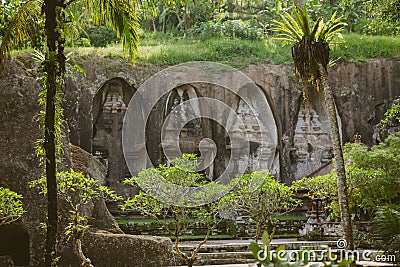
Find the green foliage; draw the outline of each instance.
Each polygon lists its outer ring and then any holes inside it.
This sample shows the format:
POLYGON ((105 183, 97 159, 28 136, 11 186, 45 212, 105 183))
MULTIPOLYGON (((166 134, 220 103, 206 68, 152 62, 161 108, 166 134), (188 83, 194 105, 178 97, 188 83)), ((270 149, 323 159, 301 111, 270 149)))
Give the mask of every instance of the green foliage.
POLYGON ((375 234, 383 241, 379 244, 388 252, 386 253, 396 256, 396 262, 399 263, 400 261, 400 206, 391 205, 383 207, 378 210, 374 219, 375 231, 375 234))
POLYGON ((381 121, 382 125, 382 127, 386 128, 387 127, 393 126, 393 124, 398 123, 400 123, 400 98, 398 99, 399 103, 394 103, 390 109, 386 111, 385 116, 385 118, 381 121))
MULTIPOLYGON (((69 38, 67 43, 71 43, 71 39, 89 25, 101 25, 102 35, 106 35, 103 25, 111 28, 121 42, 124 50, 130 57, 131 61, 134 62, 139 42, 139 19, 137 15, 136 2, 126 0, 120 1, 113 0, 83 1, 70 1, 63 11, 67 22, 63 26, 63 37, 69 38)), ((16 6, 14 11, 6 13, 4 16, 12 18, 4 32, 0 49, 0 60, 13 49, 19 49, 28 44, 30 44, 37 48, 39 40, 43 41, 43 12, 41 12, 42 0, 30 0, 16 6)), ((14 7, 12 3, 7 3, 3 9, 9 9, 14 7)), ((112 40, 112 36, 107 36, 106 40, 112 40)))
POLYGON ((370 0, 338 0, 328 3, 322 0, 312 0, 306 2, 311 18, 315 19, 320 16, 327 19, 335 12, 337 12, 344 15, 344 20, 348 23, 347 30, 351 32, 356 32, 361 33, 366 26, 368 22, 368 8, 366 8, 369 4, 370 0))
MULTIPOLYGON (((70 221, 68 225, 65 229, 65 233, 68 237, 81 238, 85 229, 87 228, 87 219, 81 215, 84 207, 90 201, 95 198, 103 198, 117 201, 123 199, 110 189, 107 186, 99 185, 97 179, 85 177, 81 172, 76 172, 72 169, 69 171, 60 172, 57 174, 58 194, 67 204, 70 211, 70 221)), ((40 194, 46 195, 47 193, 46 181, 45 176, 41 178, 30 182, 29 186, 32 188, 38 188, 40 194)))
POLYGON ((292 185, 295 189, 305 188, 309 190, 305 196, 310 197, 308 198, 315 199, 328 200, 336 196, 337 188, 335 173, 331 173, 326 175, 309 178, 303 178, 299 180, 293 182, 292 185))
POLYGON ((287 12, 280 16, 282 21, 274 20, 275 27, 271 30, 278 33, 275 39, 283 41, 286 43, 293 44, 300 41, 305 36, 309 37, 316 42, 325 42, 331 46, 335 45, 337 37, 341 38, 341 32, 347 24, 342 21, 344 16, 336 17, 336 11, 326 23, 322 17, 318 17, 314 23, 309 16, 306 6, 303 8, 296 6, 294 10, 294 17, 287 12))
POLYGON ((211 38, 216 37, 237 37, 235 38, 254 40, 263 38, 263 33, 262 29, 256 27, 254 21, 231 20, 227 20, 223 22, 218 21, 216 22, 212 21, 208 21, 203 23, 198 26, 194 26, 189 30, 188 34, 193 36, 197 36, 202 40, 211 38))
MULTIPOLYGON (((171 187, 168 187, 170 191, 164 192, 163 199, 155 198, 152 194, 152 189, 147 193, 142 191, 133 197, 126 200, 122 206, 122 210, 133 209, 155 220, 166 228, 172 237, 176 238, 174 248, 179 257, 183 259, 189 265, 193 264, 199 251, 201 246, 206 242, 216 221, 216 217, 219 210, 219 205, 218 201, 200 206, 186 206, 177 199, 182 189, 178 186, 178 191, 171 187), (180 249, 178 245, 181 237, 187 230, 192 228, 199 223, 203 223, 207 228, 207 233, 202 241, 199 241, 196 249, 189 255, 184 254, 180 249), (172 220, 174 223, 166 223, 166 220, 172 220), (175 205, 170 203, 176 203, 175 205)), ((160 175, 169 183, 179 186, 192 187, 196 187, 204 185, 211 191, 215 190, 219 191, 221 186, 214 182, 210 182, 206 185, 198 180, 203 176, 195 172, 199 164, 195 155, 189 154, 185 154, 180 158, 176 158, 171 161, 172 166, 161 165, 157 168, 151 168, 142 170, 138 175, 124 181, 125 184, 136 186, 150 183, 154 183, 154 179, 160 175)), ((159 182, 154 186, 154 190, 160 190, 159 182)))
POLYGON ((81 39, 87 37, 90 42, 90 46, 91 45, 95 47, 105 47, 110 44, 115 43, 119 41, 115 32, 113 32, 111 28, 106 26, 94 26, 85 30, 83 34, 80 35, 81 39))
POLYGON ((41 20, 40 13, 40 2, 35 0, 30 0, 18 7, 17 9, 15 5, 11 4, 11 6, 7 5, 0 10, 7 12, 4 14, 5 18, 10 19, 3 27, 2 31, 2 35, 0 50, 0 63, 3 64, 4 62, 4 57, 12 50, 21 48, 26 45, 27 40, 33 42, 34 42, 35 35, 39 29, 38 24, 41 20), (16 8, 13 10, 6 10, 10 8, 16 8))
POLYGON ((1 187, 0 188, 0 225, 9 224, 19 219, 25 212, 25 211, 22 206, 22 195, 18 194, 15 192, 7 188, 1 187))
POLYGON ((367 26, 364 30, 365 32, 370 34, 389 35, 398 35, 400 32, 400 0, 371 0, 367 1, 368 5, 369 18, 369 22, 367 26))
MULTIPOLYGON (((384 143, 373 146, 370 150, 366 147, 358 144, 346 144, 344 148, 344 155, 347 162, 346 173, 349 196, 349 206, 353 213, 358 214, 362 211, 366 211, 371 216, 381 207, 392 203, 396 198, 400 191, 400 184, 397 179, 400 175, 400 134, 395 134, 388 137, 384 143)), ((293 183, 294 188, 305 188, 309 190, 307 195, 312 198, 317 198, 326 201, 326 209, 332 218, 340 217, 339 208, 337 198, 336 175, 333 171, 332 173, 322 176, 302 179, 293 183)))
POLYGON ((279 216, 295 209, 302 202, 295 198, 292 188, 276 180, 268 173, 270 172, 263 170, 265 171, 257 171, 250 174, 246 174, 231 181, 232 191, 223 197, 222 202, 224 205, 238 212, 243 212, 249 215, 257 225, 257 234, 255 238, 257 241, 263 230, 272 230, 271 236, 271 240, 275 232, 275 226, 279 216))

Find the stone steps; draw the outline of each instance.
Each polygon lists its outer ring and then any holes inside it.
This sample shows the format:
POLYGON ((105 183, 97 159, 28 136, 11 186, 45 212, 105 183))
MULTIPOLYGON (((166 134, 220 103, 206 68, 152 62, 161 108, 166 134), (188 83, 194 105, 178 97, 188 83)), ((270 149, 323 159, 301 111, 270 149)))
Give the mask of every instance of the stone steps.
MULTIPOLYGON (((228 240, 222 241, 213 241, 211 240, 206 243, 200 248, 195 265, 199 266, 206 265, 222 265, 247 264, 256 262, 251 253, 249 247, 251 240, 244 240, 232 241, 228 240)), ((283 245, 289 250, 295 250, 303 248, 309 248, 320 249, 329 245, 333 248, 337 245, 335 241, 298 241, 294 239, 288 239, 284 240, 273 240, 270 248, 275 249, 283 245)), ((189 242, 182 242, 179 246, 182 252, 187 253, 191 253, 197 246, 196 242, 189 242)), ((184 266, 183 262, 181 266, 184 266)))

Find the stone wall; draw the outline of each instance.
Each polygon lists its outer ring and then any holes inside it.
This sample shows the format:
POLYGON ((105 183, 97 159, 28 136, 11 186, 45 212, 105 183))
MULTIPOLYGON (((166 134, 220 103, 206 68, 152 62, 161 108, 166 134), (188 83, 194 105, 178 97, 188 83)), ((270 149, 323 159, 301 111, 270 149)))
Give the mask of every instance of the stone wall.
MULTIPOLYGON (((293 68, 288 66, 264 65, 251 65, 242 71, 255 81, 265 93, 274 114, 279 134, 279 173, 282 180, 288 182, 306 175, 326 165, 332 156, 332 151, 328 121, 324 110, 323 95, 319 93, 310 94, 309 107, 305 108, 298 78, 293 76, 293 68)), ((400 72, 400 61, 377 59, 358 64, 350 62, 340 62, 330 69, 330 83, 334 91, 339 118, 342 125, 343 136, 343 142, 352 142, 354 133, 362 134, 362 141, 368 145, 373 144, 373 126, 377 124, 395 97, 400 95, 400 77, 396 74, 400 72)), ((89 95, 93 97, 97 89, 101 87, 109 80, 115 77, 120 77, 127 81, 133 88, 138 88, 142 82, 156 72, 164 68, 159 66, 140 66, 132 67, 125 61, 102 58, 94 60, 82 60, 78 62, 87 72, 87 77, 79 77, 67 91, 75 90, 80 93, 83 99, 90 99, 89 95)), ((72 135, 80 138, 71 138, 73 143, 79 144, 86 149, 92 147, 91 141, 84 137, 91 129, 92 123, 87 116, 91 111, 90 101, 75 101, 80 108, 66 106, 66 112, 71 115, 67 118, 71 125, 81 125, 79 129, 70 125, 72 135), (79 114, 86 114, 81 117, 73 110, 79 110, 79 114), (88 142, 83 145, 82 140, 88 142)), ((164 109, 161 102, 152 112, 148 130, 148 147, 154 164, 157 160, 162 158, 159 147, 159 131, 164 109)), ((207 88, 201 89, 197 88, 203 97, 207 88)), ((210 90, 215 93, 219 91, 211 86, 210 90)), ((210 131, 203 128, 203 132, 210 131)), ((74 103, 73 99, 67 102, 74 103)), ((229 94, 224 96, 230 98, 229 94)))
MULTIPOLYGON (((41 88, 36 79, 36 73, 32 70, 26 70, 27 66, 16 62, 8 62, 6 75, 0 78, 0 112, 1 116, 0 125, 0 186, 7 187, 23 196, 23 207, 27 212, 12 226, 0 226, 0 256, 11 255, 15 265, 22 266, 43 266, 45 237, 44 232, 40 224, 45 222, 47 209, 45 197, 39 194, 38 190, 29 188, 28 183, 40 177, 43 168, 38 166, 39 161, 36 155, 35 143, 41 135, 37 120, 39 111, 38 100, 38 94, 41 88)), ((108 257, 122 264, 117 266, 131 266, 132 261, 136 266, 148 266, 152 264, 158 266, 168 265, 172 257, 171 250, 172 243, 168 238, 135 237, 123 235, 115 221, 106 208, 104 201, 96 201, 87 206, 86 212, 94 233, 87 233, 88 237, 83 241, 83 246, 94 259, 99 259, 102 255, 96 254, 96 246, 108 251, 108 257), (123 252, 114 249, 117 242, 121 248, 129 249, 130 256, 121 258, 119 254, 123 252), (144 250, 151 249, 147 256, 144 250), (100 229, 103 233, 97 233, 100 229)), ((64 150, 61 168, 66 169, 73 168, 97 179, 101 182, 105 180, 105 167, 89 153, 78 147, 69 147, 68 138, 64 138, 64 150)), ((64 232, 69 212, 60 200, 59 207, 62 218, 59 231, 59 248, 61 259, 58 266, 76 266, 80 265, 77 251, 73 249, 71 240, 66 242, 64 232)), ((1 257, 0 264, 7 264, 11 266, 9 257, 1 257)), ((116 266, 111 263, 108 265, 105 263, 100 266, 116 266)), ((64 133, 69 132, 64 126, 64 133)), ((74 103, 82 97, 78 97, 74 103)))
MULTIPOLYGON (((29 266, 40 266, 43 256, 44 235, 38 225, 45 220, 46 208, 44 198, 38 196, 37 192, 29 188, 27 183, 39 177, 41 172, 33 143, 41 136, 36 120, 39 109, 37 103, 40 87, 36 79, 35 64, 28 60, 22 62, 17 61, 7 65, 6 75, 0 80, 0 142, 1 146, 0 163, 0 185, 8 187, 24 196, 23 205, 28 212, 19 222, 21 234, 28 234, 29 244, 29 266)), ((373 143, 373 126, 377 124, 395 97, 400 96, 400 61, 375 59, 357 65, 351 62, 339 62, 330 71, 330 82, 335 94, 338 112, 342 123, 343 142, 352 141, 354 133, 361 133, 363 142, 369 145, 373 143)), ((310 159, 312 154, 314 161, 310 173, 317 166, 318 160, 313 154, 314 148, 327 150, 318 143, 312 143, 310 151, 299 145, 302 137, 308 136, 309 133, 300 132, 299 113, 302 109, 302 97, 297 78, 293 77, 292 68, 287 66, 257 66, 253 65, 243 70, 263 89, 274 113, 277 126, 279 130, 280 170, 281 180, 289 182, 295 178, 295 173, 300 166, 305 174, 307 170, 297 162, 308 152, 310 159)), ((68 80, 65 98, 65 114, 70 130, 71 142, 91 153, 93 130, 92 110, 94 93, 113 77, 121 77, 131 86, 137 88, 144 80, 163 67, 150 65, 133 67, 126 61, 107 58, 92 58, 85 60, 81 59, 79 63, 87 72, 87 77, 79 76, 76 81, 68 80)), ((314 95, 311 100, 312 107, 319 117, 313 116, 305 119, 312 123, 317 118, 323 133, 318 136, 330 136, 324 116, 321 95, 314 95)), ((326 154, 321 153, 320 159, 326 160, 326 154)))

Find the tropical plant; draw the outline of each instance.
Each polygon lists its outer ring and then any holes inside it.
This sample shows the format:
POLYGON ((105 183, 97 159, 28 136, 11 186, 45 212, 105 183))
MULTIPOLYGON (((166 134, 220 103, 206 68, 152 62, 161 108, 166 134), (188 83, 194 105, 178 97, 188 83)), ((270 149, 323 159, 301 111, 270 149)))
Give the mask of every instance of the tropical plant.
POLYGON ((10 189, 6 188, 0 186, 0 226, 2 225, 9 224, 19 219, 25 212, 25 211, 22 206, 22 195, 18 194, 10 189))
POLYGON ((44 27, 46 38, 46 52, 44 66, 45 79, 43 83, 46 95, 44 117, 44 129, 43 152, 45 168, 45 174, 47 181, 47 199, 48 203, 45 265, 50 267, 57 256, 56 248, 58 215, 57 204, 57 184, 56 180, 57 166, 57 146, 60 130, 56 122, 57 97, 62 91, 65 72, 65 57, 64 53, 66 18, 66 10, 80 4, 87 11, 88 21, 92 21, 96 24, 103 24, 108 25, 115 31, 120 39, 124 49, 129 52, 132 62, 134 61, 139 39, 139 24, 134 1, 101 0, 97 1, 91 0, 28 0, 18 10, 3 36, 0 48, 0 65, 4 65, 5 55, 13 49, 20 48, 31 35, 31 26, 44 17, 44 27))
POLYGON ((382 125, 382 127, 386 128, 394 125, 400 123, 400 98, 399 98, 395 100, 391 108, 386 111, 385 114, 385 118, 381 121, 382 125))
MULTIPOLYGON (((398 180, 400 173, 400 134, 393 134, 386 139, 384 143, 376 145, 371 148, 358 144, 346 144, 344 147, 344 156, 346 164, 346 174, 349 196, 349 206, 351 213, 360 216, 363 214, 373 217, 377 210, 381 207, 393 204, 395 201, 400 191, 400 184, 398 180)), ((325 202, 325 209, 331 218, 335 218, 340 216, 336 179, 337 179, 335 170, 326 175, 302 179, 294 182, 292 186, 297 189, 303 188, 308 190, 307 196, 311 198, 317 198, 325 202)))
POLYGON ((257 232, 254 238, 256 241, 260 238, 263 231, 267 230, 271 233, 269 239, 271 241, 276 231, 276 226, 278 215, 283 215, 293 210, 302 203, 301 201, 296 199, 292 188, 278 181, 265 170, 263 170, 237 177, 231 181, 231 192, 225 195, 222 200, 221 203, 229 208, 234 210, 239 213, 248 214, 257 226, 257 232))
POLYGON ((285 43, 295 44, 292 47, 292 55, 294 62, 296 73, 299 74, 303 84, 303 93, 304 97, 308 102, 308 83, 311 83, 316 91, 324 93, 326 110, 329 120, 331 135, 334 151, 335 164, 337 175, 338 196, 341 215, 341 220, 344 231, 344 236, 348 243, 350 249, 354 249, 351 218, 349 210, 347 185, 340 133, 338 124, 336 108, 332 90, 329 85, 328 80, 328 71, 330 50, 331 46, 337 44, 336 38, 341 36, 341 32, 347 24, 342 22, 343 16, 337 17, 335 12, 327 23, 320 17, 313 23, 310 18, 306 8, 295 4, 294 13, 294 17, 287 12, 281 16, 282 21, 275 21, 276 27, 271 30, 278 33, 276 39, 281 40, 285 43))
POLYGON ((389 254, 394 256, 393 258, 398 264, 400 261, 400 207, 393 205, 389 205, 378 210, 374 219, 375 232, 380 240, 381 238, 383 247, 387 252, 389 254))
MULTIPOLYGON (((212 229, 216 223, 216 218, 220 207, 218 201, 199 206, 193 205, 184 205, 176 198, 180 195, 172 189, 168 191, 163 191, 163 198, 155 197, 151 194, 142 191, 133 197, 125 201, 122 210, 137 210, 143 215, 147 216, 155 220, 164 227, 175 238, 174 249, 179 258, 185 261, 188 266, 191 267, 196 260, 198 252, 200 251, 202 245, 207 241, 212 229), (181 251, 179 247, 180 238, 188 229, 192 229, 199 224, 205 225, 206 229, 206 234, 203 240, 199 241, 196 247, 191 254, 187 254, 181 251), (172 224, 166 222, 172 220, 172 224)), ((171 166, 161 165, 156 168, 143 169, 138 175, 124 181, 124 183, 133 186, 143 185, 150 179, 154 183, 154 177, 156 177, 156 173, 161 174, 165 179, 169 183, 180 186, 189 187, 207 186, 209 190, 214 190, 219 191, 222 185, 212 182, 206 184, 201 181, 205 178, 194 171, 198 168, 197 156, 190 154, 185 154, 180 158, 171 159, 171 166)), ((155 189, 159 187, 156 183, 155 189)))
MULTIPOLYGON (((123 200, 123 198, 115 194, 115 192, 111 190, 106 186, 99 185, 98 180, 84 176, 81 172, 76 172, 72 170, 57 173, 58 193, 59 197, 67 204, 70 213, 70 217, 68 221, 68 225, 65 228, 65 234, 68 239, 72 238, 75 240, 79 255, 82 262, 82 266, 91 266, 91 261, 83 253, 81 240, 85 232, 90 227, 87 224, 87 219, 83 215, 85 206, 94 199, 102 198, 110 200, 119 201, 123 200)), ((47 193, 46 179, 44 177, 30 182, 29 186, 33 188, 37 188, 40 190, 39 194, 46 195, 47 193)))

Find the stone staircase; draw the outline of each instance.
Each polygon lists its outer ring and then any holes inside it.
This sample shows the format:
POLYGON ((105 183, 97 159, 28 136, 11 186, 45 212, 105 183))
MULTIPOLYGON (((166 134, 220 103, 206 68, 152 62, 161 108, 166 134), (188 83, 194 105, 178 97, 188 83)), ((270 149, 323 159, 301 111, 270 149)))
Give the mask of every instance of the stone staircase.
MULTIPOLYGON (((209 265, 238 264, 249 264, 257 262, 253 257, 249 247, 251 240, 224 240, 218 241, 210 240, 202 246, 197 256, 195 266, 209 265)), ((304 248, 315 248, 328 245, 332 247, 336 246, 336 242, 332 241, 298 241, 294 239, 284 239, 282 240, 273 240, 270 248, 275 249, 283 245, 284 245, 286 250, 296 250, 304 248)), ((191 253, 197 247, 196 242, 182 242, 179 247, 184 253, 191 253)), ((177 266, 185 266, 183 262, 177 266)))

